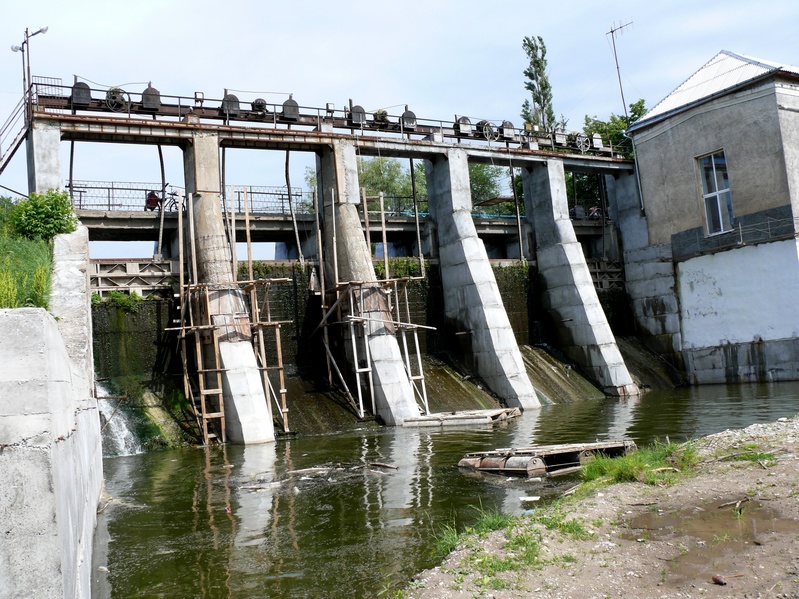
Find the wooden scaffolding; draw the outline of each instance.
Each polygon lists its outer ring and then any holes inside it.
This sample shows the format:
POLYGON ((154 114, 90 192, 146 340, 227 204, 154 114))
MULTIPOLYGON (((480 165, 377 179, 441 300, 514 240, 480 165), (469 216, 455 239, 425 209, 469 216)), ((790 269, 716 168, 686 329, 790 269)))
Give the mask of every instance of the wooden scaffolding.
POLYGON ((269 292, 272 285, 290 280, 286 278, 264 279, 215 283, 198 283, 192 204, 192 194, 188 194, 189 238, 185 243, 183 238, 182 207, 179 211, 179 291, 177 295, 180 311, 178 331, 183 372, 184 393, 194 413, 204 444, 219 441, 226 442, 223 372, 219 348, 220 341, 234 340, 251 342, 261 376, 269 415, 287 434, 289 430, 284 368, 282 356, 281 326, 292 322, 272 320, 269 292), (269 364, 266 331, 272 331, 274 364, 269 364), (220 312, 219 306, 239 306, 239 309, 220 312))
MULTIPOLYGON (((386 330, 386 334, 394 334, 402 351, 405 370, 413 388, 415 399, 421 415, 429 414, 427 393, 418 334, 419 329, 436 330, 432 327, 412 323, 407 286, 415 277, 389 278, 389 263, 384 251, 386 278, 378 281, 360 282, 356 281, 338 282, 338 261, 334 240, 332 257, 334 282, 331 288, 325 293, 323 254, 318 194, 314 191, 319 269, 322 318, 316 329, 322 328, 328 368, 328 382, 332 385, 335 374, 348 400, 359 418, 366 418, 363 391, 368 390, 372 415, 376 414, 372 356, 368 344, 369 330, 382 325, 386 330), (346 328, 342 336, 348 343, 353 366, 357 399, 353 394, 330 346, 329 326, 339 324, 346 328), (375 317, 376 312, 382 313, 382 317, 375 317)), ((367 198, 364 191, 363 201, 366 241, 370 236, 367 198)), ((382 193, 379 195, 384 249, 386 245, 385 220, 382 193)), ((335 202, 325 206, 335 212, 335 202)), ((421 268, 424 273, 424 261, 420 258, 421 268)))

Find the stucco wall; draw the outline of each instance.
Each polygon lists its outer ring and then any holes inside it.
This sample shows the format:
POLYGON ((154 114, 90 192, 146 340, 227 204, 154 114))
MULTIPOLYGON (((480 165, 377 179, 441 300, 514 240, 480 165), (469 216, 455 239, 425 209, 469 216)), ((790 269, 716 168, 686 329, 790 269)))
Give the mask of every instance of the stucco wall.
POLYGON ((799 217, 799 85, 785 82, 777 82, 777 97, 782 140, 783 144, 787 176, 787 183, 791 193, 791 201, 794 219, 799 217))
POLYGON ((763 244, 695 258, 678 264, 678 285, 680 297, 683 347, 687 349, 734 343, 790 338, 799 335, 799 313, 796 309, 796 299, 799 295, 799 253, 795 239, 763 244))
POLYGON ((734 214, 738 216, 789 204, 790 200, 774 83, 768 82, 758 87, 723 97, 692 109, 638 133, 635 137, 642 189, 648 223, 649 240, 651 244, 668 243, 674 234, 705 224, 700 182, 697 177, 695 157, 723 149, 727 159, 734 214))

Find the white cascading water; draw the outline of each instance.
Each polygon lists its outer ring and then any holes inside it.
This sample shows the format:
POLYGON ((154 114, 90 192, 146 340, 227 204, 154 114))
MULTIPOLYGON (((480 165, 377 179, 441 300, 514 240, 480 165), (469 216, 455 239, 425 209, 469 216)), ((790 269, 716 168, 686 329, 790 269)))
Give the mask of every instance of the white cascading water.
POLYGON ((131 455, 144 452, 141 443, 132 431, 131 423, 125 411, 119 405, 120 401, 125 401, 115 398, 109 398, 113 394, 102 383, 96 382, 96 391, 98 407, 101 416, 103 455, 107 457, 131 455))

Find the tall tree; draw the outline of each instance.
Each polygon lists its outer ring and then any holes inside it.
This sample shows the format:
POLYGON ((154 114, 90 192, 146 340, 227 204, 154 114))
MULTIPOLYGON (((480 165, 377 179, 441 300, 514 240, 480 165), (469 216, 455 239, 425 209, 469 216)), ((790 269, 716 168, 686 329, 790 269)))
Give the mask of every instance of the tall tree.
POLYGON ((547 72, 546 47, 542 37, 524 37, 522 46, 529 60, 529 66, 523 71, 526 78, 524 86, 531 94, 531 98, 524 101, 521 114, 522 119, 527 123, 541 127, 545 131, 551 130, 556 124, 556 119, 553 107, 553 95, 547 72))

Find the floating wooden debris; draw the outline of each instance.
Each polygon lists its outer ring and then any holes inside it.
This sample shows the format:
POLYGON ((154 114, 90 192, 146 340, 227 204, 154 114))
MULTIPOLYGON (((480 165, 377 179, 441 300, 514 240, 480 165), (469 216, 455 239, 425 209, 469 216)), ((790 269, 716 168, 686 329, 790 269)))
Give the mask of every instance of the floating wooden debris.
POLYGON ((521 412, 518 408, 505 408, 501 409, 477 410, 440 413, 435 413, 407 419, 403 422, 403 426, 412 427, 455 426, 461 426, 485 424, 489 424, 502 421, 520 416, 521 412))
POLYGON ((594 458, 595 454, 600 453, 610 457, 617 457, 637 449, 634 441, 610 441, 590 443, 532 446, 533 447, 498 449, 491 451, 466 454, 457 466, 491 473, 532 477, 541 476, 554 476, 578 471, 584 463, 594 458))

